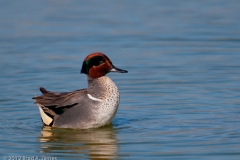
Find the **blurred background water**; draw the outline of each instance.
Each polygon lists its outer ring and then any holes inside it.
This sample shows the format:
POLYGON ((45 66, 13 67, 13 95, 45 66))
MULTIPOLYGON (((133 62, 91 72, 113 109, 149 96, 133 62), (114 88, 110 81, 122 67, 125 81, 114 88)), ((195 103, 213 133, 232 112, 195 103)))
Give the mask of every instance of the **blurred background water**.
POLYGON ((1 0, 0 5, 0 130, 0 156, 35 156, 56 157, 60 159, 95 159, 99 158, 108 159, 207 159, 240 159, 240 32, 240 1, 236 0, 177 0, 165 1, 161 0, 83 1, 70 1, 52 0, 32 1, 28 0, 14 1, 1 0), (40 95, 38 88, 43 86, 52 91, 65 92, 87 87, 86 76, 79 73, 83 59, 90 53, 100 51, 108 55, 117 67, 128 70, 129 74, 109 74, 120 90, 121 100, 118 112, 112 124, 103 128, 87 130, 49 128, 42 126, 38 109, 31 98, 36 95, 40 95))

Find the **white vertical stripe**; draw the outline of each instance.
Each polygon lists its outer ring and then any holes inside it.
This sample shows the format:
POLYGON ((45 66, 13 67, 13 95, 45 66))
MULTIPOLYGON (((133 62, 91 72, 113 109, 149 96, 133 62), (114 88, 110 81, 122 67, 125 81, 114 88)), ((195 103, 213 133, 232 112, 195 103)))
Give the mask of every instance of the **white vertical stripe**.
POLYGON ((87 94, 89 98, 95 101, 103 102, 103 100, 99 99, 94 97, 89 94, 87 94))

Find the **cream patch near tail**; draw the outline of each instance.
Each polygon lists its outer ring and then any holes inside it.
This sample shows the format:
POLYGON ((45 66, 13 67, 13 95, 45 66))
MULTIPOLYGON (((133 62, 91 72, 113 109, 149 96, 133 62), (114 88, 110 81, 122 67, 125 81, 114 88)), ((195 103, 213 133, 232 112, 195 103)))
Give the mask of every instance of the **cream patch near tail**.
POLYGON ((46 114, 45 114, 43 110, 39 105, 40 114, 43 121, 46 125, 52 124, 50 123, 54 120, 46 114))

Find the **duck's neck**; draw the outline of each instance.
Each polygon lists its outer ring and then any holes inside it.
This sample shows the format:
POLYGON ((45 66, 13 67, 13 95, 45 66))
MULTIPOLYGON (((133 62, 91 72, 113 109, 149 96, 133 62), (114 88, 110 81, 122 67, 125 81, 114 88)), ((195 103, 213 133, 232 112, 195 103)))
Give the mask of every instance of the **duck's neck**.
POLYGON ((112 80, 106 76, 102 76, 98 78, 93 78, 89 76, 88 77, 88 93, 97 98, 100 98, 106 96, 106 94, 110 93, 110 91, 113 87, 115 88, 116 86, 112 80))

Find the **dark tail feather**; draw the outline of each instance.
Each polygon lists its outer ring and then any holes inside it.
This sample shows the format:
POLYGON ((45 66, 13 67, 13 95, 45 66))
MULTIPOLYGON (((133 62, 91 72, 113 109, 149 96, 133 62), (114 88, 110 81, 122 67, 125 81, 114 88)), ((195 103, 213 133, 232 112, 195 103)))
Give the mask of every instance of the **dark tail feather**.
POLYGON ((40 87, 40 91, 44 94, 49 93, 49 91, 47 91, 44 87, 40 87))
MULTIPOLYGON (((39 88, 42 93, 45 94, 50 92, 48 91, 43 87, 41 87, 39 88)), ((37 99, 38 97, 42 97, 40 96, 37 97, 37 96, 36 96, 31 99, 37 99)))

